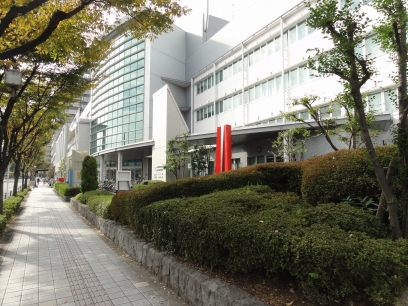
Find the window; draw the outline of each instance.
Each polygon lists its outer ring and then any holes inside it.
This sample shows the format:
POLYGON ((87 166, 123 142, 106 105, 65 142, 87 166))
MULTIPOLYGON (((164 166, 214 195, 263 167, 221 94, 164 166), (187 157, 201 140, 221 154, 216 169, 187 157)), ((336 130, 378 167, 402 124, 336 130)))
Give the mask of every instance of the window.
POLYGON ((309 118, 309 113, 307 111, 303 111, 305 112, 301 112, 299 115, 299 118, 304 120, 308 120, 309 118))
POLYGON ((270 79, 269 81, 268 79, 268 93, 270 96, 273 92, 274 83, 274 79, 270 79))
POLYGON ((265 43, 262 47, 261 45, 261 59, 265 58, 267 55, 267 46, 265 43))
POLYGON ((233 65, 233 72, 234 76, 237 72, 238 73, 239 69, 238 71, 239 67, 238 69, 239 63, 240 62, 234 62, 233 65))
POLYGON ((320 115, 322 119, 326 119, 330 117, 330 113, 328 113, 329 106, 325 106, 325 107, 320 108, 320 115))
POLYGON ((249 89, 249 101, 253 101, 255 98, 255 88, 253 87, 249 89))
POLYGON ((271 40, 267 43, 267 56, 273 55, 272 54, 274 51, 274 42, 275 41, 271 40))
POLYGON ((265 156, 257 156, 257 164, 265 163, 265 156))
POLYGON ((284 75, 284 87, 285 89, 289 88, 289 72, 286 72, 284 75))
POLYGON ((388 90, 384 92, 385 108, 386 111, 394 112, 397 109, 396 104, 397 93, 396 89, 391 89, 393 90, 388 90))
POLYGON ((261 96, 263 97, 267 96, 267 84, 268 86, 267 82, 263 82, 265 83, 262 83, 261 88, 261 96))
POLYGON ((281 48, 281 37, 279 36, 277 36, 274 41, 275 48, 275 52, 279 51, 281 48))
POLYGON ((261 96, 261 85, 259 84, 255 86, 255 99, 259 99, 261 96))
POLYGON ((261 53, 260 48, 258 48, 254 50, 254 64, 259 62, 261 58, 261 53))
POLYGON ((290 75, 290 87, 294 86, 298 84, 298 79, 297 70, 299 69, 293 69, 295 70, 291 70, 290 75))
POLYGON ((366 46, 366 54, 367 58, 372 58, 377 56, 379 52, 379 48, 378 44, 374 41, 375 37, 375 35, 372 35, 366 39, 365 48, 366 46))
POLYGON ((288 33, 286 30, 283 34, 283 46, 284 48, 288 46, 288 33))
POLYGON ((237 94, 238 95, 234 95, 233 98, 233 106, 234 108, 238 107, 239 103, 239 95, 237 94))
POLYGON ((289 31, 288 44, 292 44, 292 43, 296 42, 296 26, 292 28, 289 31))
POLYGON ((381 99, 381 93, 375 93, 377 94, 372 94, 368 96, 369 108, 371 110, 377 111, 381 111, 382 110, 381 99))
POLYGON ((248 89, 244 91, 244 104, 247 104, 249 101, 249 93, 248 89))
POLYGON ((306 65, 304 65, 299 67, 299 84, 300 84, 304 83, 307 79, 307 74, 306 65))
POLYGON ((253 157, 247 157, 247 164, 248 166, 256 164, 256 158, 255 156, 253 157))
POLYGON ((275 78, 275 87, 277 92, 279 92, 281 90, 282 84, 282 78, 283 77, 279 76, 275 78))
POLYGON ((254 63, 254 53, 252 52, 248 55, 249 57, 248 66, 252 66, 254 63))
POLYGON ((306 35, 306 22, 304 21, 302 22, 297 25, 298 35, 298 40, 299 40, 305 37, 306 35))

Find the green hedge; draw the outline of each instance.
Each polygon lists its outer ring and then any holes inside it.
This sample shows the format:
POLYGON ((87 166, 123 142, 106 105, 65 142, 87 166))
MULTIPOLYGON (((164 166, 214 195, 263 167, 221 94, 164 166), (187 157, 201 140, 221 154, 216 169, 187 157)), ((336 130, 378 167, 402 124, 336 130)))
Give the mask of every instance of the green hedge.
POLYGON ((367 212, 345 205, 322 205, 312 207, 303 203, 299 196, 293 193, 276 193, 263 186, 249 186, 244 188, 210 194, 201 197, 172 199, 151 204, 141 209, 138 216, 137 231, 141 236, 150 240, 161 250, 166 250, 198 263, 234 272, 288 273, 299 280, 305 295, 317 304, 325 304, 331 299, 338 299, 355 294, 365 294, 377 305, 391 305, 396 294, 407 285, 408 265, 408 242, 403 240, 395 242, 383 239, 375 239, 368 236, 385 236, 378 233, 382 227, 379 221, 367 212), (356 224, 346 224, 347 220, 356 224), (367 226, 371 221, 372 227, 367 226))
POLYGON ((84 193, 80 193, 75 196, 75 200, 76 199, 83 204, 87 204, 88 199, 95 197, 102 196, 113 196, 113 194, 111 192, 103 190, 96 190, 92 191, 89 191, 84 193))
POLYGON ((133 188, 134 190, 143 188, 147 188, 157 184, 161 184, 165 182, 164 181, 158 180, 146 180, 148 181, 144 181, 139 184, 134 185, 133 188))
POLYGON ((7 223, 7 222, 12 216, 19 208, 23 200, 25 195, 30 191, 30 188, 27 188, 22 191, 18 192, 18 196, 12 196, 3 201, 3 213, 0 217, 0 233, 2 233, 6 227, 7 223))
MULTIPOLYGON (((306 162, 303 173, 302 184, 302 197, 309 203, 313 204, 334 202, 337 203, 341 202, 349 196, 352 198, 370 196, 373 200, 378 201, 381 191, 375 175, 371 161, 367 153, 366 149, 358 149, 354 150, 341 150, 314 158, 306 162)), ((396 151, 396 146, 383 146, 375 148, 382 166, 386 167, 396 151)))
POLYGON ((87 205, 89 209, 90 210, 99 216, 106 219, 109 219, 111 214, 110 213, 110 205, 113 195, 107 195, 103 196, 98 196, 90 198, 87 201, 87 205))
POLYGON ((80 187, 74 186, 70 187, 68 183, 64 183, 56 182, 54 185, 54 189, 62 196, 66 196, 73 197, 80 193, 80 187))
POLYGON ((155 185, 145 189, 144 188, 130 191, 126 196, 120 196, 120 200, 113 199, 111 206, 112 217, 116 220, 125 224, 129 224, 132 228, 136 227, 138 210, 156 201, 181 197, 189 197, 205 195, 217 191, 234 189, 249 185, 267 185, 273 189, 284 192, 293 192, 300 195, 301 180, 302 176, 302 163, 270 163, 251 166, 219 174, 188 179, 184 179, 155 185))

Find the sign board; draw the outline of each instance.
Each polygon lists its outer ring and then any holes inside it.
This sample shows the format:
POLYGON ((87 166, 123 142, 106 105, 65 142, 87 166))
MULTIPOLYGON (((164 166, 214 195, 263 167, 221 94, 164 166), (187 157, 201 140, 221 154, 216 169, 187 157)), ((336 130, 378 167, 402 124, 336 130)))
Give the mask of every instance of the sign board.
POLYGON ((130 190, 131 186, 131 171, 118 171, 117 169, 116 174, 116 187, 115 185, 116 191, 126 191, 130 190))

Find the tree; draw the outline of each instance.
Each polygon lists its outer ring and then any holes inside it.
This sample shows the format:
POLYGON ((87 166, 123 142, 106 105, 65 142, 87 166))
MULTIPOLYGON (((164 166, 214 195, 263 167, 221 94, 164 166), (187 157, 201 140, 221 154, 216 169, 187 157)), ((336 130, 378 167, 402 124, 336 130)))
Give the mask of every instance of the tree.
POLYGON ((368 80, 374 76, 376 72, 373 66, 373 59, 368 56, 364 56, 358 52, 358 47, 362 45, 367 35, 367 31, 372 22, 360 8, 361 4, 354 9, 351 8, 353 0, 346 0, 342 8, 338 9, 338 0, 322 0, 313 5, 310 1, 307 5, 310 11, 310 16, 308 20, 308 24, 313 27, 322 31, 333 42, 333 48, 324 52, 315 48, 316 53, 314 57, 309 58, 308 67, 315 69, 318 62, 317 69, 320 75, 327 76, 334 75, 338 76, 345 90, 352 98, 360 127, 361 136, 373 165, 375 173, 388 204, 388 210, 391 224, 393 225, 393 237, 396 239, 402 237, 402 233, 399 224, 397 209, 398 202, 390 185, 387 181, 381 165, 376 153, 369 131, 369 127, 365 113, 363 96, 361 88, 368 80))
POLYGON ((213 149, 212 147, 208 146, 199 146, 195 144, 194 143, 193 148, 190 152, 190 160, 192 172, 193 176, 199 175, 202 173, 208 174, 208 168, 210 160, 210 155, 213 149))
POLYGON ((116 16, 116 21, 125 16, 127 18, 127 22, 118 27, 117 31, 125 32, 129 31, 135 38, 153 38, 164 31, 170 31, 174 19, 188 13, 189 9, 180 5, 178 0, 137 0, 133 1, 111 0, 100 0, 64 1, 59 2, 48 0, 33 0, 29 1, 2 1, 0 5, 0 60, 7 60, 28 52, 37 51, 43 54, 52 55, 54 59, 70 56, 84 58, 83 47, 90 47, 87 56, 97 56, 98 46, 105 43, 102 36, 112 30, 113 26, 106 16, 107 12, 112 16, 116 16))
POLYGON ((66 161, 67 157, 66 154, 60 161, 60 163, 58 169, 58 173, 59 173, 61 177, 65 177, 65 175, 67 171, 67 164, 66 166, 67 159, 66 161))
MULTIPOLYGON (((360 130, 357 116, 355 114, 353 101, 348 92, 341 92, 330 102, 328 106, 314 106, 315 102, 321 99, 318 95, 306 95, 300 98, 296 98, 292 99, 291 103, 293 107, 301 106, 305 108, 307 113, 313 121, 303 117, 299 116, 299 111, 295 111, 284 113, 281 115, 288 120, 305 124, 315 131, 319 135, 323 135, 333 150, 337 152, 338 148, 332 141, 331 136, 335 136, 339 141, 343 142, 348 149, 355 149, 358 147, 357 142, 357 138, 360 134, 360 130), (328 117, 341 108, 344 109, 346 121, 340 125, 336 121, 336 116, 328 117)), ((376 111, 370 110, 366 112, 367 123, 370 129, 370 133, 371 137, 375 137, 378 133, 378 129, 375 123, 375 115, 376 111)), ((364 101, 365 108, 368 102, 364 96, 363 103, 364 101)))
MULTIPOLYGON (((408 184, 408 108, 407 83, 407 61, 408 57, 407 36, 407 26, 408 20, 407 1, 403 0, 374 0, 371 5, 381 14, 374 29, 377 34, 376 40, 380 45, 381 49, 386 52, 397 67, 397 75, 393 76, 397 86, 397 104, 399 116, 399 122, 395 130, 394 139, 398 149, 398 157, 390 162, 387 172, 387 177, 390 185, 392 182, 392 176, 395 171, 398 178, 394 179, 402 192, 400 200, 402 207, 403 214, 402 231, 404 237, 408 240, 408 192, 406 187, 408 184)), ((378 217, 382 218, 384 213, 383 205, 379 205, 377 213, 378 217)), ((386 194, 382 194, 383 199, 386 194)), ((387 207, 388 212, 391 208, 387 207)))
POLYGON ((174 175, 176 180, 181 177, 182 179, 184 176, 184 172, 189 156, 188 150, 190 146, 188 139, 191 136, 187 133, 184 133, 182 138, 176 139, 170 139, 167 144, 166 153, 166 164, 162 167, 174 175))
POLYGON ((82 163, 81 176, 81 192, 84 193, 88 191, 92 191, 97 189, 98 187, 98 182, 97 163, 95 158, 91 156, 86 156, 83 161, 82 163))
MULTIPOLYGON (((49 130, 41 133, 53 132, 53 126, 58 126, 64 119, 64 110, 72 104, 74 98, 80 95, 92 85, 91 81, 86 75, 87 71, 97 64, 92 62, 79 64, 72 62, 68 64, 63 64, 57 61, 52 60, 48 55, 28 54, 20 57, 19 65, 23 68, 23 84, 14 97, 7 94, 0 94, 0 116, 1 120, 0 125, 0 143, 3 144, 0 150, 0 180, 2 180, 8 165, 11 159, 22 146, 26 146, 35 141, 36 137, 41 132, 40 125, 44 126, 45 122, 49 122, 49 130)), ((0 81, 3 79, 5 70, 8 68, 4 66, 0 68, 0 81)), ((3 203, 3 199, 0 197, 0 213, 2 213, 3 203)), ((3 187, 0 183, 0 193, 3 187)))
POLYGON ((296 158, 297 154, 301 154, 299 160, 303 160, 303 155, 306 151, 305 144, 310 136, 310 131, 303 127, 293 128, 283 131, 279 132, 276 140, 272 144, 272 148, 276 148, 278 152, 277 156, 280 156, 289 162, 298 160, 296 158))

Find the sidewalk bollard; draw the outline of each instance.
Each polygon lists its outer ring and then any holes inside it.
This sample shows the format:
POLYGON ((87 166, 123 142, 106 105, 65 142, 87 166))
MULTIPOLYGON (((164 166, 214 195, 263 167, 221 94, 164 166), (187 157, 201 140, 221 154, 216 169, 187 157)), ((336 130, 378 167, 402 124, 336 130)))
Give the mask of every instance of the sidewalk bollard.
POLYGON ((7 197, 7 193, 5 191, 4 198, 5 200, 7 197))
POLYGON ((10 197, 12 195, 12 191, 10 189, 10 197))

